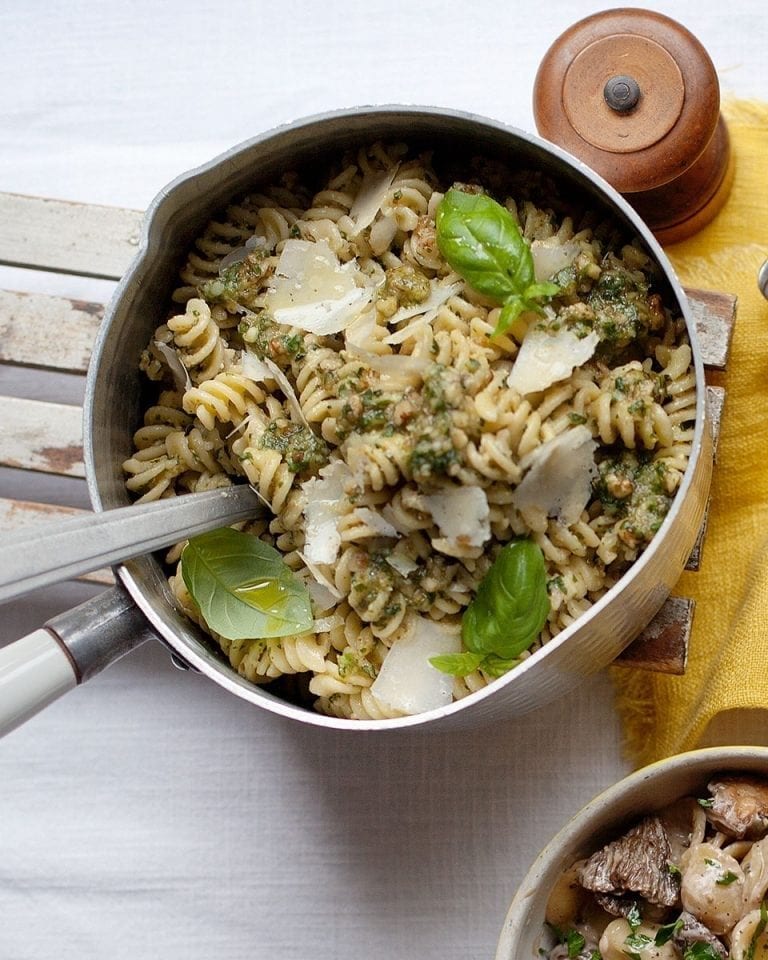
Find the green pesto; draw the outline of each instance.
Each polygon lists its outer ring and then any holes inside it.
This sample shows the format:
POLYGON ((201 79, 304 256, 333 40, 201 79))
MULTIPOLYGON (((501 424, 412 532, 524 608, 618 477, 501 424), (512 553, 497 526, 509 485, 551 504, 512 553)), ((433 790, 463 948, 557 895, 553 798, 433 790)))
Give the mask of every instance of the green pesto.
POLYGON ((620 518, 619 535, 628 544, 648 543, 659 529, 671 506, 673 495, 668 492, 669 469, 663 462, 651 460, 651 455, 625 451, 617 456, 605 459, 598 466, 599 475, 594 484, 594 490, 601 502, 607 515, 620 518))
POLYGON ((260 439, 259 444, 260 449, 272 449, 279 452, 292 473, 300 473, 315 472, 329 461, 329 449, 326 443, 307 426, 284 420, 271 422, 260 439))
POLYGON ((413 266, 407 264, 387 269, 385 282, 378 295, 381 298, 395 297, 399 307, 405 307, 423 303, 429 296, 431 288, 429 278, 413 266))
POLYGON ((250 253, 241 261, 231 264, 220 271, 218 277, 204 283, 200 290, 202 297, 210 303, 232 303, 251 308, 256 306, 255 301, 262 288, 265 278, 263 267, 264 253, 254 251, 250 253))
POLYGON ((304 335, 298 332, 290 332, 290 328, 276 323, 268 313, 263 311, 249 316, 241 322, 238 328, 240 334, 260 359, 269 359, 279 363, 288 359, 301 359, 305 353, 304 335))
POLYGON ((659 327, 663 319, 656 298, 649 295, 649 284, 642 272, 628 269, 623 262, 610 253, 603 262, 600 276, 586 297, 586 304, 594 311, 595 319, 594 327, 600 337, 599 354, 606 358, 616 357, 633 342, 646 339, 651 332, 659 327))

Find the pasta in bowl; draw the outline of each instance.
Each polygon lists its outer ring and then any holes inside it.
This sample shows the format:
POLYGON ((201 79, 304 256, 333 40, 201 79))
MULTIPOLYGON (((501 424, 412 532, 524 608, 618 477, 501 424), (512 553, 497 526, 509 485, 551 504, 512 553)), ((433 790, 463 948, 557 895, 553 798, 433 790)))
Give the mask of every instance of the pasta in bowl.
POLYGON ((625 960, 753 960, 768 951, 768 872, 765 855, 768 832, 768 749, 759 747, 725 747, 694 751, 659 762, 628 777, 592 801, 547 846, 529 872, 511 906, 499 944, 497 960, 538 956, 559 960, 625 960))
POLYGON ((168 555, 170 591, 179 610, 209 635, 244 681, 260 684, 299 678, 298 696, 324 715, 361 721, 390 719, 443 709, 504 679, 589 612, 638 561, 665 521, 691 461, 700 406, 689 332, 652 255, 622 224, 563 195, 549 177, 484 159, 453 171, 430 151, 384 140, 338 154, 322 183, 308 184, 299 173, 285 173, 257 191, 243 193, 213 216, 186 254, 170 307, 157 324, 139 362, 153 392, 123 468, 128 489, 144 501, 241 482, 251 482, 265 506, 264 517, 181 544, 168 555))

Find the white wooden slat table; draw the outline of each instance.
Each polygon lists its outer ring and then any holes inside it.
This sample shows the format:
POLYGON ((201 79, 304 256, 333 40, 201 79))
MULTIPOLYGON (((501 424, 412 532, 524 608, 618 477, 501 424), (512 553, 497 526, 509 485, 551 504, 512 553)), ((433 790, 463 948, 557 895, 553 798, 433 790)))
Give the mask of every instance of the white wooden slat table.
MULTIPOLYGON (((136 254, 142 215, 139 211, 0 193, 0 264, 117 280, 136 254)), ((101 304, 21 291, 0 291, 0 363, 82 375, 86 374, 91 347, 105 310, 101 304)), ((0 466, 81 479, 84 475, 82 441, 82 409, 73 405, 0 395, 6 415, 0 428, 0 466)), ((622 665, 677 674, 684 672, 694 604, 686 598, 672 597, 640 636, 616 661, 622 665)), ((688 291, 708 371, 723 371, 727 362, 735 315, 735 297, 706 291, 688 291)), ((0 498, 0 532, 9 532, 73 515, 77 509, 35 502, 0 498)), ((724 397, 723 387, 711 383, 707 388, 708 410, 717 436, 724 397)), ((687 566, 697 569, 705 532, 704 528, 687 566)), ((84 578, 99 583, 113 582, 110 571, 97 571, 84 578)))

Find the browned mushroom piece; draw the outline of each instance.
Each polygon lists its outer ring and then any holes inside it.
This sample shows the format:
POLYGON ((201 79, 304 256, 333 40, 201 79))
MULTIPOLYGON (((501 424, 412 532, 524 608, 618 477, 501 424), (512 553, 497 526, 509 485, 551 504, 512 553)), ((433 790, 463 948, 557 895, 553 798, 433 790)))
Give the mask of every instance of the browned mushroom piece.
POLYGON ((768 831, 768 781, 758 777, 725 777, 708 783, 708 789, 712 796, 712 805, 706 810, 707 818, 716 829, 734 838, 755 840, 763 837, 768 831))
POLYGON ((725 960, 728 956, 728 951, 721 941, 707 927, 685 910, 679 917, 680 926, 674 934, 673 941, 685 954, 696 944, 700 943, 708 945, 711 949, 710 953, 725 960))
POLYGON ((669 870, 670 848, 668 837, 659 817, 653 816, 644 819, 619 839, 608 844, 589 858, 581 869, 580 881, 583 886, 598 895, 601 906, 613 915, 626 916, 633 899, 641 897, 652 905, 672 906, 678 901, 679 891, 678 881, 669 870))

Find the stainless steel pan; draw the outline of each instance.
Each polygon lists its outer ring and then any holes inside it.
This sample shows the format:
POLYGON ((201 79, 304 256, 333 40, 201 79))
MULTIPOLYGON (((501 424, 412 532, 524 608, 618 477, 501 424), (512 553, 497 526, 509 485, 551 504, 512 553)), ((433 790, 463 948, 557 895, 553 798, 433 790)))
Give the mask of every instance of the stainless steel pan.
POLYGON ((444 109, 412 107, 368 107, 304 119, 252 139, 171 183, 154 201, 147 212, 138 256, 115 292, 96 345, 88 377, 85 404, 85 457, 89 490, 96 512, 121 507, 129 502, 119 464, 130 454, 132 434, 140 420, 141 387, 137 360, 164 310, 185 252, 213 214, 235 196, 271 180, 287 169, 317 170, 346 148, 382 139, 427 145, 459 162, 463 156, 484 155, 517 167, 540 170, 595 209, 604 211, 639 236, 658 261, 666 281, 666 300, 685 316, 692 345, 698 391, 694 444, 689 466, 674 504, 653 542, 627 575, 582 617, 500 681, 458 702, 433 712, 386 721, 351 721, 323 716, 241 679, 203 633, 175 610, 160 562, 148 555, 115 568, 119 585, 0 652, 0 730, 12 728, 69 688, 84 681, 152 635, 169 645, 177 661, 201 672, 236 695, 273 712, 315 725, 360 731, 422 725, 468 725, 520 714, 555 699, 613 660, 657 612, 684 567, 703 518, 712 468, 711 437, 705 417, 703 364, 685 295, 660 247, 629 205, 588 167, 548 143, 492 120, 444 109))

